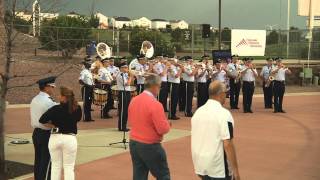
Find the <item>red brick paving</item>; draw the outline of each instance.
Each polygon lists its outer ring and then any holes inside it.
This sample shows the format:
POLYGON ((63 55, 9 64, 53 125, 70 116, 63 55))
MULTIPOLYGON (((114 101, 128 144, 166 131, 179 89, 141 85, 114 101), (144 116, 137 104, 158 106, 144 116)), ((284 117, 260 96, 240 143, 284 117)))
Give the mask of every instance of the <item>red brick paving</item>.
MULTIPOLYGON (((298 97, 286 97, 284 106, 288 113, 286 114, 273 114, 271 110, 264 110, 262 107, 262 98, 254 98, 254 114, 244 114, 239 111, 233 112, 235 120, 235 140, 239 162, 241 177, 245 180, 320 180, 320 131, 319 118, 320 96, 300 96, 298 97)), ((93 180, 130 180, 132 175, 132 170, 129 152, 98 160, 77 166, 76 169, 77 179, 80 180, 89 178, 93 180)), ((184 137, 164 144, 168 157, 169 164, 173 180, 189 180, 198 179, 193 172, 190 149, 190 137, 184 137)), ((181 120, 173 122, 173 128, 190 129, 190 119, 184 118, 181 120)), ((88 125, 80 124, 81 128, 92 126, 98 127, 112 125, 116 120, 110 121, 96 122, 88 125)), ((14 118, 9 110, 8 117, 14 118)), ((16 128, 15 131, 22 131, 22 128, 16 128)), ((6 123, 6 127, 16 127, 11 126, 6 123)), ((15 117, 21 117, 16 114, 15 117)), ((7 132, 11 130, 7 129, 7 132)))

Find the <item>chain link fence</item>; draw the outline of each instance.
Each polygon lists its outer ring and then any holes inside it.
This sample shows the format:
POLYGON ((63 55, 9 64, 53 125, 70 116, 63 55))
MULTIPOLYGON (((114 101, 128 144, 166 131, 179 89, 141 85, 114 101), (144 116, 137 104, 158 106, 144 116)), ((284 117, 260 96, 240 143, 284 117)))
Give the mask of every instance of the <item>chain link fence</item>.
MULTIPOLYGON (((157 32, 158 36, 150 36, 154 39, 144 39, 152 42, 155 48, 161 48, 165 43, 169 44, 173 51, 175 55, 182 56, 187 54, 197 58, 203 55, 204 53, 211 54, 212 50, 218 50, 218 44, 219 34, 217 30, 211 30, 209 38, 202 38, 202 32, 201 25, 194 25, 186 30, 173 30, 169 29, 157 30, 140 30, 128 28, 126 29, 105 29, 83 28, 61 27, 42 27, 39 37, 32 37, 32 26, 26 26, 16 25, 16 29, 21 33, 16 38, 14 52, 34 54, 36 56, 46 56, 50 57, 65 56, 72 54, 71 58, 77 56, 82 57, 87 54, 87 45, 94 40, 97 43, 102 42, 107 43, 112 49, 113 55, 126 56, 130 56, 134 54, 133 46, 136 46, 142 43, 142 39, 132 38, 139 36, 140 31, 157 32)), ((288 31, 284 30, 268 30, 267 33, 265 57, 270 57, 279 56, 291 59, 306 59, 308 55, 308 40, 305 38, 309 30, 289 30, 290 39, 287 45, 287 37, 288 31)), ((320 59, 320 29, 313 30, 313 40, 311 44, 311 59, 315 60, 320 59)), ((231 43, 231 30, 226 28, 222 30, 221 45, 222 49, 230 49, 231 43)))

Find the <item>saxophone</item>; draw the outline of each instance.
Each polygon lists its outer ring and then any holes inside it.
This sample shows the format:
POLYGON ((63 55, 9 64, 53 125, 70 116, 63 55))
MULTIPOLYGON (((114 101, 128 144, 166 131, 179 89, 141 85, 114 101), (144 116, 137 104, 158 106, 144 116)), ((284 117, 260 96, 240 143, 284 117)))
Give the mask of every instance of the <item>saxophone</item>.
POLYGON ((269 75, 266 84, 265 82, 265 86, 266 88, 270 87, 270 86, 272 82, 272 80, 273 82, 275 78, 274 75, 270 72, 272 72, 272 68, 270 68, 269 73, 269 75))

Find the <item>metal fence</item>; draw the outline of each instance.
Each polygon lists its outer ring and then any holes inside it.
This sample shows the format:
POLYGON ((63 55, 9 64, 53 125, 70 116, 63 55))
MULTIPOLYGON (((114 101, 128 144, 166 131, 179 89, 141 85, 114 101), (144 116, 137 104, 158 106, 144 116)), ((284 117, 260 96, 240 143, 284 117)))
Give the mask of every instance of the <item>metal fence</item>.
MULTIPOLYGON (((17 31, 21 32, 15 42, 16 52, 31 53, 37 56, 61 56, 67 51, 71 53, 75 56, 84 56, 86 53, 86 45, 92 41, 100 42, 104 42, 111 46, 113 51, 113 55, 121 55, 130 56, 132 53, 133 44, 141 44, 142 40, 136 40, 132 37, 138 36, 141 31, 157 32, 158 36, 151 36, 155 39, 144 39, 151 41, 156 48, 161 46, 165 43, 168 43, 176 55, 180 56, 188 54, 194 57, 199 57, 205 53, 210 54, 212 50, 218 50, 218 34, 217 30, 210 31, 210 38, 202 38, 202 30, 200 25, 193 25, 187 30, 173 30, 169 29, 157 30, 141 30, 126 28, 128 29, 104 29, 61 27, 43 27, 39 37, 32 37, 32 26, 22 26, 16 25, 17 31)), ((267 30, 267 43, 265 56, 269 57, 278 56, 286 57, 292 59, 306 59, 308 52, 308 41, 306 37, 308 30, 289 30, 290 37, 289 44, 287 44, 287 38, 288 31, 284 30, 267 30)), ((311 44, 311 59, 320 59, 320 29, 313 30, 313 40, 311 44)), ((221 45, 222 49, 230 49, 231 41, 231 30, 226 28, 222 30, 222 40, 221 45)))

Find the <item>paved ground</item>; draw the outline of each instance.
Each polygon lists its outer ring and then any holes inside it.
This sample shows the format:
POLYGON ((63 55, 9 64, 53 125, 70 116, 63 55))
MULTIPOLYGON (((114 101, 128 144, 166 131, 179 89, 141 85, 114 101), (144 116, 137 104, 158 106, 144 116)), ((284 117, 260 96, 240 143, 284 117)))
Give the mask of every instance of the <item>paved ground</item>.
MULTIPOLYGON (((320 93, 313 93, 313 95, 301 96, 290 95, 285 98, 285 110, 289 113, 285 114, 273 114, 271 110, 264 110, 262 104, 263 98, 259 97, 254 97, 254 114, 244 114, 239 111, 231 111, 235 119, 235 139, 242 179, 249 180, 320 180, 320 132, 319 117, 320 93)), ((116 119, 111 120, 98 120, 93 123, 80 123, 79 127, 83 130, 79 135, 79 149, 78 164, 76 168, 77 180, 87 179, 98 180, 102 179, 111 180, 130 180, 132 174, 130 157, 129 152, 117 149, 103 146, 108 142, 119 138, 117 132, 112 129, 116 124, 116 119), (86 145, 100 146, 102 147, 85 147, 86 145), (107 135, 112 136, 117 136, 107 139, 107 135)), ((185 118, 173 122, 172 131, 164 145, 167 152, 169 164, 173 180, 196 180, 197 178, 193 172, 190 150, 190 138, 189 134, 190 126, 190 118, 185 118)), ((21 137, 30 137, 28 108, 8 109, 6 126, 6 132, 8 136, 21 137)), ((15 152, 10 149, 11 157, 26 163, 32 163, 32 147, 30 144, 19 147, 29 152, 28 157, 18 156, 19 151, 15 152)), ((94 117, 99 117, 96 110, 94 117)))

